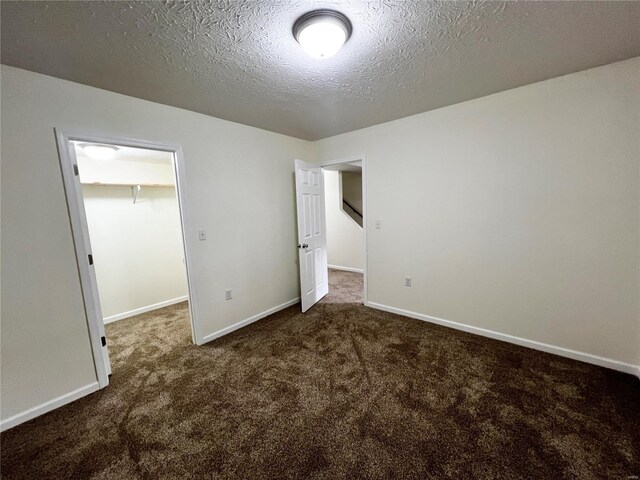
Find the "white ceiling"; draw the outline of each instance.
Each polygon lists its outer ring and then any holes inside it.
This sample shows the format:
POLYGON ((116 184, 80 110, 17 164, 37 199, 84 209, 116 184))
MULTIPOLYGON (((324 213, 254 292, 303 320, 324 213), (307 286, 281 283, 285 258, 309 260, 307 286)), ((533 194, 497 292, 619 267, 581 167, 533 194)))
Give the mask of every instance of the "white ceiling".
POLYGON ((205 2, 56 2, 1 2, 2 63, 310 140, 322 138, 580 70, 640 55, 640 2, 430 2, 423 0, 320 1, 314 0, 221 0, 205 2), (353 36, 335 57, 323 61, 308 57, 291 36, 291 26, 299 15, 317 7, 338 9, 350 17, 354 27, 353 36))

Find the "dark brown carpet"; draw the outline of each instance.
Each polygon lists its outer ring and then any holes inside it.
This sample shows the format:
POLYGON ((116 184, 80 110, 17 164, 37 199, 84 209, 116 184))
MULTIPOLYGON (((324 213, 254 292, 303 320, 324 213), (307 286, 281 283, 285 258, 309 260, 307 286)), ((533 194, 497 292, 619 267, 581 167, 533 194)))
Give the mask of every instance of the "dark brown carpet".
POLYGON ((408 478, 503 479, 531 478, 628 479, 640 474, 640 381, 631 376, 496 341, 365 308, 360 303, 361 275, 332 271, 332 293, 304 316, 297 305, 202 347, 191 345, 185 303, 107 325, 113 365, 110 387, 4 433, 1 437, 2 477, 20 479, 70 478, 357 479, 408 478))

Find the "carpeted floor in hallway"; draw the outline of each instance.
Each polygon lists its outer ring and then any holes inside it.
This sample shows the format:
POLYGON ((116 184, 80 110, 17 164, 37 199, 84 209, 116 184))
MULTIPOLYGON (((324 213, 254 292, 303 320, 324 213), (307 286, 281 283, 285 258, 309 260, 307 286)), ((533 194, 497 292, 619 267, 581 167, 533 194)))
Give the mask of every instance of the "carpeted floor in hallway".
POLYGON ((109 387, 1 434, 1 476, 8 479, 118 478, 297 479, 441 479, 595 478, 628 479, 640 474, 640 382, 636 377, 368 308, 361 305, 362 275, 331 270, 331 291, 322 302, 303 315, 298 304, 199 348, 191 343, 186 304, 180 304, 107 325, 113 369, 109 387))

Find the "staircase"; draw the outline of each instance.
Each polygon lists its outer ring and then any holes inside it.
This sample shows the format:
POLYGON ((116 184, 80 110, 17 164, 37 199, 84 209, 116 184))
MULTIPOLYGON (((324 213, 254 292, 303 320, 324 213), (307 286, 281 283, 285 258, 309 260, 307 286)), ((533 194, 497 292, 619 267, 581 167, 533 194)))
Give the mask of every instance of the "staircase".
POLYGON ((362 228, 363 226, 363 217, 362 213, 355 208, 348 202, 343 198, 343 211, 348 215, 362 228))

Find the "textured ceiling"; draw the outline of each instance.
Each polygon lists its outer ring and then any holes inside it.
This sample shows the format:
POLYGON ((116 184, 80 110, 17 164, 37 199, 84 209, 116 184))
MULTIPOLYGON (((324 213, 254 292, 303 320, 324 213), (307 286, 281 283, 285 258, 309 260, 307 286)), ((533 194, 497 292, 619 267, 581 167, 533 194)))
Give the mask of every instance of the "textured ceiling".
POLYGON ((640 2, 430 2, 423 0, 332 1, 298 0, 230 0, 207 2, 57 2, 1 2, 1 63, 306 139, 318 139, 584 69, 640 55, 640 2), (354 29, 352 37, 335 57, 323 61, 308 57, 291 36, 291 25, 300 14, 317 7, 335 8, 350 16, 354 29))

